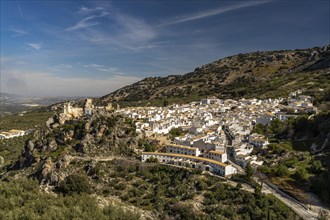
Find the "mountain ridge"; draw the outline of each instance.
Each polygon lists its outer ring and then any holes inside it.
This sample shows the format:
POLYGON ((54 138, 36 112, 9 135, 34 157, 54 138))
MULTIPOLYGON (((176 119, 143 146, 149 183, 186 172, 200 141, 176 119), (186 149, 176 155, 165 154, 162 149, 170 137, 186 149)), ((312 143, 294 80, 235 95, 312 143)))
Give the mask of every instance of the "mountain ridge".
POLYGON ((316 47, 305 49, 250 52, 226 57, 198 67, 195 70, 182 75, 171 75, 164 77, 148 77, 142 80, 117 90, 100 98, 101 101, 109 102, 130 103, 145 101, 154 102, 161 100, 168 99, 191 101, 210 96, 215 96, 219 98, 229 98, 252 97, 266 98, 283 94, 300 87, 305 87, 309 92, 316 93, 315 88, 319 86, 329 92, 328 86, 323 85, 321 81, 329 81, 329 75, 328 75, 330 64, 330 45, 322 47, 316 47), (269 84, 271 88, 266 88, 265 83, 269 84), (283 88, 287 86, 287 91, 283 88))

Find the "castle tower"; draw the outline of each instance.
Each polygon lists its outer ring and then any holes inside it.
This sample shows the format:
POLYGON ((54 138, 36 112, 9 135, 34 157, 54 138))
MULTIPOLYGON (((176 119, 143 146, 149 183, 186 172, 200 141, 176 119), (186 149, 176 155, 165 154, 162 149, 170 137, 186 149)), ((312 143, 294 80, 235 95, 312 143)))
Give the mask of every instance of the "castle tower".
POLYGON ((104 108, 108 111, 110 111, 112 108, 112 103, 108 103, 108 105, 104 108))
POLYGON ((87 115, 92 115, 92 112, 94 108, 94 105, 92 103, 92 99, 89 98, 85 100, 84 110, 84 114, 87 115))

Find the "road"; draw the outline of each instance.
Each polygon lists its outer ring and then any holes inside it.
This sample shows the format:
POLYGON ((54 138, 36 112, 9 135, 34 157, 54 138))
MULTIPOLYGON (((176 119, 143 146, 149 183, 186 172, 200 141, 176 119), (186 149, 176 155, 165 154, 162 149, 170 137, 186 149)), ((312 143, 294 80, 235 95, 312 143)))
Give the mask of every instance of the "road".
MULTIPOLYGON (((274 196, 285 204, 295 212, 302 218, 305 220, 317 220, 318 214, 317 212, 314 212, 308 209, 308 208, 305 204, 301 203, 295 199, 283 192, 279 190, 276 186, 268 185, 267 183, 263 182, 261 191, 265 194, 270 194, 274 196)), ((254 193, 254 188, 248 184, 239 182, 231 180, 226 180, 228 181, 224 182, 234 187, 239 183, 241 183, 242 187, 241 190, 243 190, 254 193)), ((220 179, 224 179, 224 178, 214 174, 210 173, 213 176, 219 177, 220 179)))
MULTIPOLYGON (((281 191, 276 186, 266 182, 263 182, 262 187, 262 193, 269 194, 271 194, 277 198, 284 203, 293 210, 300 216, 305 220, 317 220, 318 215, 319 214, 308 209, 308 208, 305 204, 301 203, 295 199, 281 191)), ((103 161, 110 161, 116 159, 124 159, 126 158, 112 156, 110 157, 74 157, 74 159, 86 160, 103 161)), ((250 192, 254 192, 254 188, 247 184, 243 183, 241 183, 242 187, 241 189, 250 192)), ((230 180, 228 180, 224 182, 235 187, 238 183, 238 182, 230 180)), ((224 178, 214 174, 210 173, 212 175, 221 178, 219 179, 224 179, 224 178)), ((164 164, 167 165, 171 166, 180 167, 174 165, 164 164)), ((258 179, 255 180, 260 183, 258 179)), ((181 165, 180 168, 182 168, 181 165)))
POLYGON ((308 209, 306 206, 283 192, 275 188, 272 188, 272 186, 267 184, 268 183, 264 183, 262 188, 262 192, 267 194, 271 194, 280 200, 288 206, 293 210, 300 216, 304 219, 307 220, 317 220, 318 214, 319 213, 315 213, 308 209))

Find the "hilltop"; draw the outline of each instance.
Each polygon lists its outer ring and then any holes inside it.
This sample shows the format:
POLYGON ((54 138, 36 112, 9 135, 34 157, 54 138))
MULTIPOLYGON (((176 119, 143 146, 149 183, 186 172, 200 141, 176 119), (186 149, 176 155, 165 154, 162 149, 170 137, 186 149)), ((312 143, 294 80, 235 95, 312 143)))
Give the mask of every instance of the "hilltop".
POLYGON ((227 57, 202 66, 198 67, 193 71, 183 75, 172 75, 165 77, 149 77, 104 96, 99 99, 102 101, 108 101, 131 105, 151 102, 154 104, 161 104, 162 100, 166 99, 171 102, 184 102, 193 101, 210 96, 215 96, 219 98, 239 98, 243 97, 270 98, 274 97, 285 96, 292 91, 303 88, 310 94, 316 97, 316 102, 329 101, 330 99, 328 95, 330 92, 329 84, 330 78, 330 46, 324 47, 316 47, 307 49, 274 51, 245 53, 227 57))

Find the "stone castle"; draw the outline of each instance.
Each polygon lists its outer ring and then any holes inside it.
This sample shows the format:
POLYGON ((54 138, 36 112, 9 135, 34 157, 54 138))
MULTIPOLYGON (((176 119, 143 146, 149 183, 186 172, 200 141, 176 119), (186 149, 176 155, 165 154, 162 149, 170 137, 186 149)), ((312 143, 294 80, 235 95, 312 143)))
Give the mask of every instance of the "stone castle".
MULTIPOLYGON (((93 100, 89 98, 85 100, 84 106, 83 108, 79 107, 74 107, 72 106, 72 102, 68 102, 64 104, 63 109, 63 113, 60 114, 59 120, 60 124, 63 124, 65 121, 79 118, 83 116, 90 116, 97 113, 101 111, 105 111, 108 112, 112 110, 113 110, 112 104, 110 103, 109 102, 107 106, 97 106, 93 105, 93 100)), ((117 105, 117 110, 119 107, 119 105, 117 105)))

